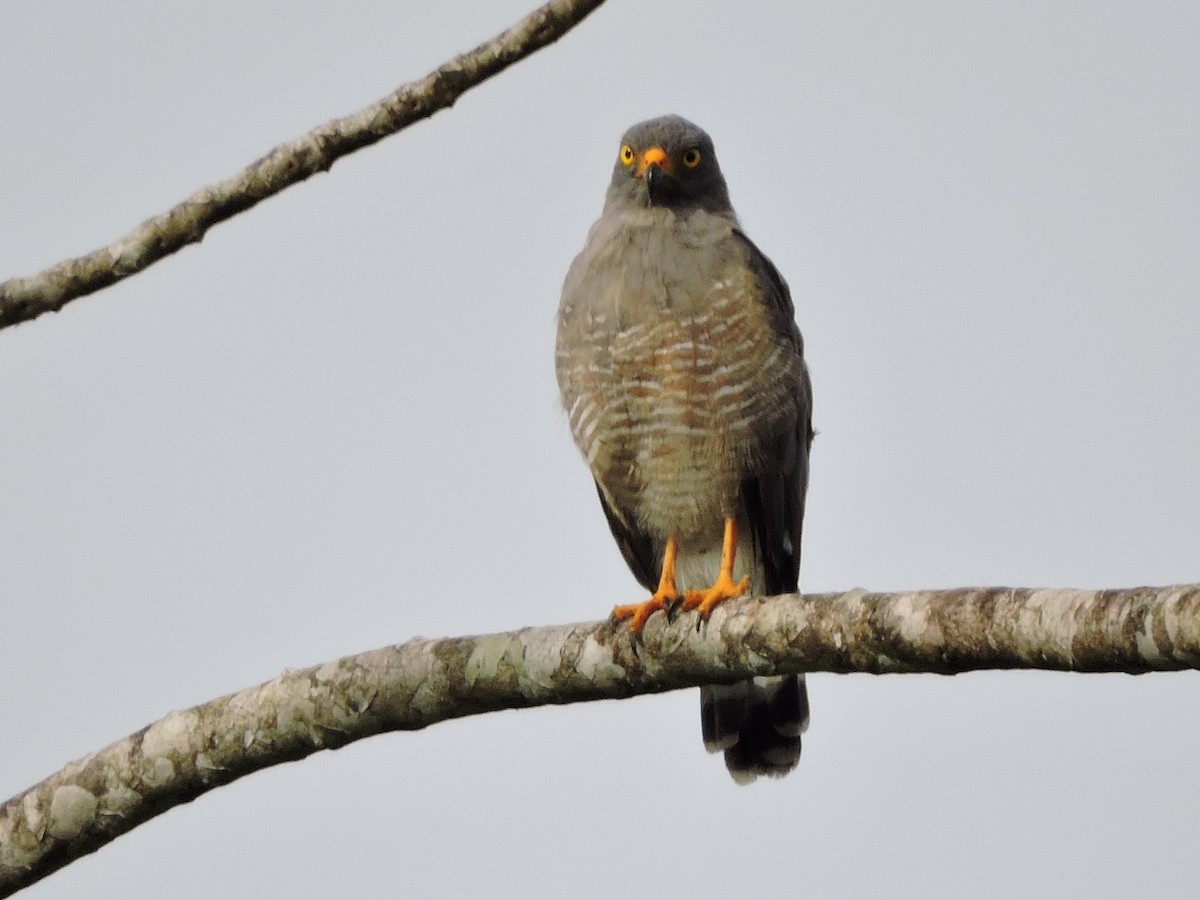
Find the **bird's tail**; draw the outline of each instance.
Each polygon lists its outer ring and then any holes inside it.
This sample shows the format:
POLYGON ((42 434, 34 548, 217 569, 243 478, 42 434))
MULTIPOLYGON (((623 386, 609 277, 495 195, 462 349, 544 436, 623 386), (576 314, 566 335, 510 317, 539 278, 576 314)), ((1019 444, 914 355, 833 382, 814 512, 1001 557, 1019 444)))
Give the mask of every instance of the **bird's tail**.
POLYGON ((801 674, 772 677, 760 677, 728 685, 712 685, 701 688, 702 735, 708 752, 724 752, 726 765, 733 779, 740 784, 748 784, 761 775, 781 777, 797 766, 801 751, 801 736, 809 722, 809 709, 805 679, 801 674))

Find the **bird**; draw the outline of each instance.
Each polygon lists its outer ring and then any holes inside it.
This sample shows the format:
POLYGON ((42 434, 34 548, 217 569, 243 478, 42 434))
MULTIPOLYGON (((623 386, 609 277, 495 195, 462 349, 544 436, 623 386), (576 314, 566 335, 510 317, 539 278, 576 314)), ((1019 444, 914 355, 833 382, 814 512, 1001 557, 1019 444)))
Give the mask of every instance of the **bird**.
MULTIPOLYGON (((789 287, 777 269, 741 228, 709 134, 681 116, 668 115, 633 124, 622 136, 601 213, 565 276, 557 318, 555 372, 571 434, 589 468, 613 538, 635 579, 652 594, 646 601, 615 606, 610 618, 639 637, 649 617, 661 611, 668 616, 696 610, 698 628, 722 602, 742 594, 767 595, 798 592, 802 531, 812 438, 812 389, 789 287)), ((729 773, 738 784, 788 773, 797 765, 810 712, 804 676, 787 674, 701 688, 701 733, 708 752, 722 752, 729 773)))

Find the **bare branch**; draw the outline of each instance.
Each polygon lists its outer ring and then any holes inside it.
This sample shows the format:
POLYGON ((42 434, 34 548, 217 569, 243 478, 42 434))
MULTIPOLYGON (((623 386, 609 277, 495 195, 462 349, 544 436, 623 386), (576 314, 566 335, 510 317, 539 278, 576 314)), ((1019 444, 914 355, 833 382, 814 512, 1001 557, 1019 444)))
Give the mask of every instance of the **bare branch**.
POLYGON ((81 257, 65 260, 35 275, 0 282, 0 328, 30 320, 138 272, 189 244, 200 241, 210 228, 290 186, 331 167, 339 159, 451 106, 463 93, 539 49, 557 40, 599 6, 604 0, 551 0, 497 37, 445 63, 419 81, 406 84, 387 97, 362 110, 319 126, 300 138, 281 144, 240 172, 216 184, 202 188, 165 213, 149 219, 115 242, 81 257))
POLYGON ((269 682, 169 716, 63 769, 0 807, 0 896, 7 896, 166 810, 249 773, 385 731, 417 730, 444 720, 498 710, 616 698, 781 672, 958 673, 972 670, 1014 668, 1127 673, 1200 668, 1200 584, 1099 591, 986 588, 885 594, 863 592, 733 600, 719 607, 706 627, 698 628, 695 614, 650 619, 641 645, 632 642, 627 629, 602 622, 535 628, 485 636, 412 641, 281 675, 269 682))

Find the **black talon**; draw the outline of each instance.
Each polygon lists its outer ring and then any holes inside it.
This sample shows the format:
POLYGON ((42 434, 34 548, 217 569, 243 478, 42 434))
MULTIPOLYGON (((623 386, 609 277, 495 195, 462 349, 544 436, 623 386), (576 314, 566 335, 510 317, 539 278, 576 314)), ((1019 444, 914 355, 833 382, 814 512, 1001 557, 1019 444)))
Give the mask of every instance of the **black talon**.
POLYGON ((670 600, 664 602, 663 609, 669 623, 673 622, 681 608, 683 603, 683 596, 678 596, 670 600))

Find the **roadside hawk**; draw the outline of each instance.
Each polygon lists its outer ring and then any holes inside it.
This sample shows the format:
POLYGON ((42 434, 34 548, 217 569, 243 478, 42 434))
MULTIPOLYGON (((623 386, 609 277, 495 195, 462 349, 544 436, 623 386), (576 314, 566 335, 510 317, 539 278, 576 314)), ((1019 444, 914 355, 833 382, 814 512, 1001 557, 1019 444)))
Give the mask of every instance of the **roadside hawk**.
MULTIPOLYGON (((559 309, 556 354, 557 377, 571 432, 592 473, 612 533, 633 575, 653 595, 646 602, 616 607, 611 614, 638 634, 655 611, 696 610, 704 621, 719 603, 747 592, 763 595, 796 592, 811 439, 811 388, 789 290, 776 268, 740 229, 709 135, 678 116, 664 116, 634 125, 623 136, 602 212, 566 276, 559 309)), ((702 736, 709 752, 723 751, 732 778, 746 784, 760 775, 783 776, 797 764, 809 713, 803 676, 787 676, 705 687, 701 693, 702 736)))

